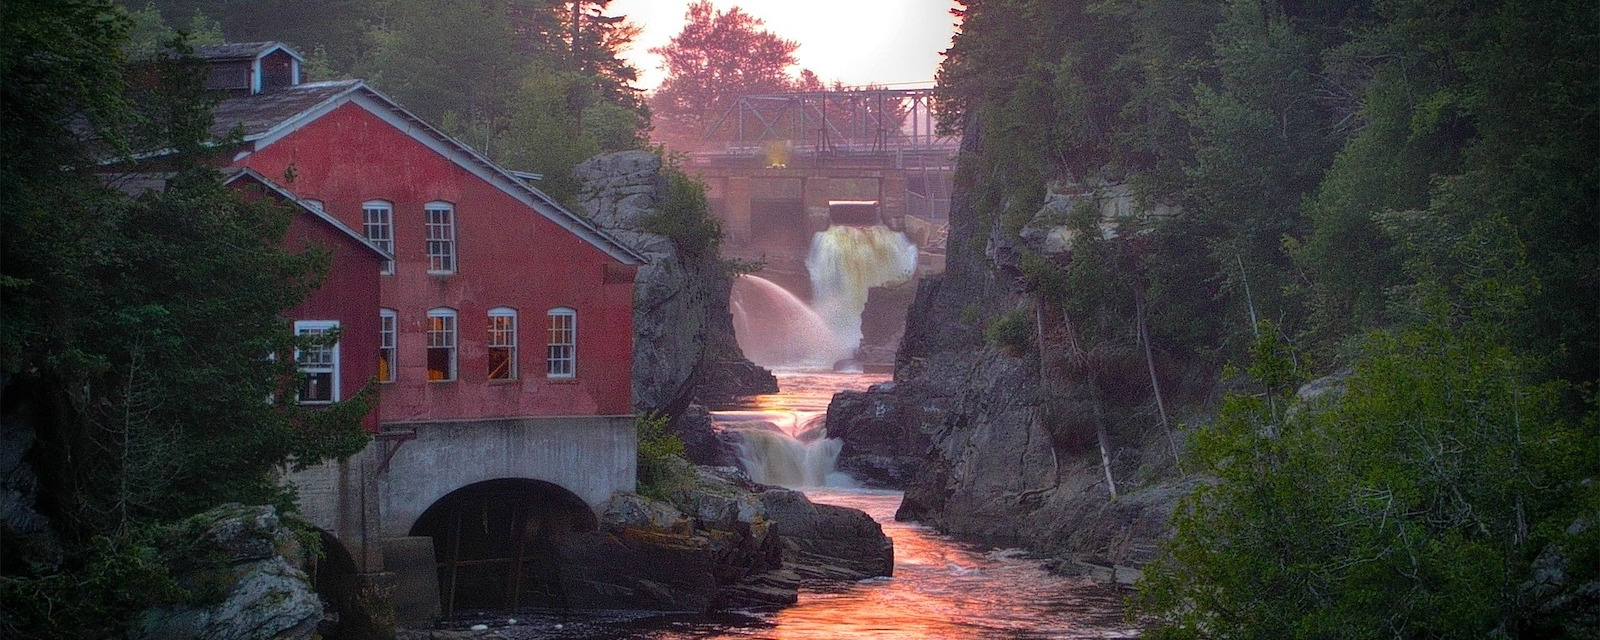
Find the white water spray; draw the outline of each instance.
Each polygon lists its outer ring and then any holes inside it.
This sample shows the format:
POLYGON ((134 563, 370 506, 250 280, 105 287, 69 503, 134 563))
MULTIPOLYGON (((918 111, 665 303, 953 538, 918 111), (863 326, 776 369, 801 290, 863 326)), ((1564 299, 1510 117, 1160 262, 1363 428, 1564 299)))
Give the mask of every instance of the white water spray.
POLYGON ((855 348, 844 346, 829 323, 798 298, 777 284, 757 276, 745 275, 735 280, 730 301, 736 340, 747 358, 761 366, 780 369, 830 369, 835 362, 851 356, 855 348))
POLYGON ((894 231, 883 225, 865 226, 835 225, 814 235, 806 263, 813 287, 812 307, 829 325, 840 343, 853 353, 862 340, 862 314, 865 309, 869 290, 873 287, 904 282, 911 278, 916 269, 918 252, 916 246, 902 233, 894 231))
POLYGON ((827 438, 823 413, 805 411, 730 411, 717 414, 720 427, 739 433, 739 459, 753 480, 760 483, 788 487, 852 487, 857 486, 849 476, 835 471, 835 464, 843 444, 840 440, 827 438))

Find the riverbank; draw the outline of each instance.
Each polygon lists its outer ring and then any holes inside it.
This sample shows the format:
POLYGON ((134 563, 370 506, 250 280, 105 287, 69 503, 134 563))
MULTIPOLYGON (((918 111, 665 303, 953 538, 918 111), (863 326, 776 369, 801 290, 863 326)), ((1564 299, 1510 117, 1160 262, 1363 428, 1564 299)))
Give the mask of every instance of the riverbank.
POLYGON ((408 640, 440 638, 504 638, 510 640, 620 640, 631 637, 661 640, 737 638, 755 640, 835 640, 839 638, 878 637, 977 639, 997 637, 1050 638, 1135 638, 1140 630, 1124 620, 1123 590, 1101 586, 1084 577, 1066 577, 1054 573, 1039 559, 1017 549, 1000 549, 960 542, 921 524, 893 520, 902 494, 892 491, 824 488, 804 490, 813 502, 860 509, 872 516, 895 542, 896 553, 893 577, 814 584, 802 589, 797 604, 780 609, 746 610, 709 614, 682 614, 632 611, 531 611, 454 618, 442 631, 407 631, 399 637, 408 640))

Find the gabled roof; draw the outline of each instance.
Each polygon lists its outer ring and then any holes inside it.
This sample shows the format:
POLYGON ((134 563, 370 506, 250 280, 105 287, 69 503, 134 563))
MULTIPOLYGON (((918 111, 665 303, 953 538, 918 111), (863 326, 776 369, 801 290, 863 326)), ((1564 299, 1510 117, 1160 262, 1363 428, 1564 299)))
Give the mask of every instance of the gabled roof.
POLYGON ((266 55, 275 49, 281 49, 299 61, 304 62, 304 58, 285 44, 275 41, 235 43, 200 45, 194 47, 194 55, 199 58, 210 61, 241 60, 253 60, 266 55))
POLYGON ((236 126, 242 129, 244 142, 252 143, 258 151, 343 105, 353 102, 529 207, 539 214, 621 262, 632 265, 644 264, 648 260, 630 246, 617 240, 585 218, 567 209, 552 198, 465 144, 443 132, 402 107, 397 102, 359 80, 348 80, 301 84, 273 92, 225 99, 216 109, 212 134, 220 139, 227 136, 236 126))
POLYGON ((279 185, 252 169, 239 167, 223 169, 225 185, 230 185, 241 180, 251 180, 259 184, 303 210, 308 212, 359 243, 385 260, 393 260, 394 256, 373 244, 370 240, 339 221, 327 213, 319 206, 301 199, 279 185))
POLYGON ((236 126, 242 128, 245 141, 254 141, 298 115, 344 97, 361 87, 362 82, 355 80, 306 83, 282 88, 271 92, 225 99, 215 107, 211 134, 218 139, 225 138, 236 126))

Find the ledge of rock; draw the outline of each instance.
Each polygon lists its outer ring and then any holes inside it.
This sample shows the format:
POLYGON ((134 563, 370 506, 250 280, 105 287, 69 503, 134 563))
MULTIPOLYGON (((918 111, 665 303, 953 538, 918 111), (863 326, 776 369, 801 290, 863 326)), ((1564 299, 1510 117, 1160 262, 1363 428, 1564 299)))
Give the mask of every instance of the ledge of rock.
POLYGON ((561 575, 569 605, 581 608, 630 608, 681 611, 696 611, 794 604, 799 586, 811 580, 856 580, 889 574, 892 569, 892 543, 875 521, 859 510, 810 503, 800 492, 754 484, 734 467, 695 467, 693 486, 674 495, 671 504, 632 495, 619 495, 603 505, 599 530, 577 535, 563 545, 561 575))
POLYGON ((911 482, 929 446, 928 440, 903 408, 893 382, 870 386, 867 392, 845 391, 835 394, 828 407, 826 421, 828 437, 841 439, 843 444, 836 464, 839 470, 848 473, 869 486, 883 488, 903 488, 911 482))

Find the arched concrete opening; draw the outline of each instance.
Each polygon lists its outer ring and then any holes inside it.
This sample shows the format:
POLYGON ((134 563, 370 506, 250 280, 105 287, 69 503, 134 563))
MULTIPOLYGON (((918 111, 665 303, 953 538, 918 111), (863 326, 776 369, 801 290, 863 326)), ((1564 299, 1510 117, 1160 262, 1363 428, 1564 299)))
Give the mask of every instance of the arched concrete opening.
POLYGON ((593 511, 575 493, 550 482, 520 478, 507 478, 478 482, 453 491, 429 506, 411 527, 409 535, 432 537, 437 563, 441 610, 448 616, 460 611, 479 609, 513 610, 524 607, 565 607, 559 570, 562 544, 572 534, 595 530, 599 523, 593 511))
POLYGON ((333 614, 319 631, 323 637, 332 640, 361 640, 378 637, 384 621, 374 619, 376 599, 368 589, 355 560, 349 549, 332 534, 322 528, 315 528, 320 540, 321 554, 310 558, 307 569, 314 588, 333 614))

